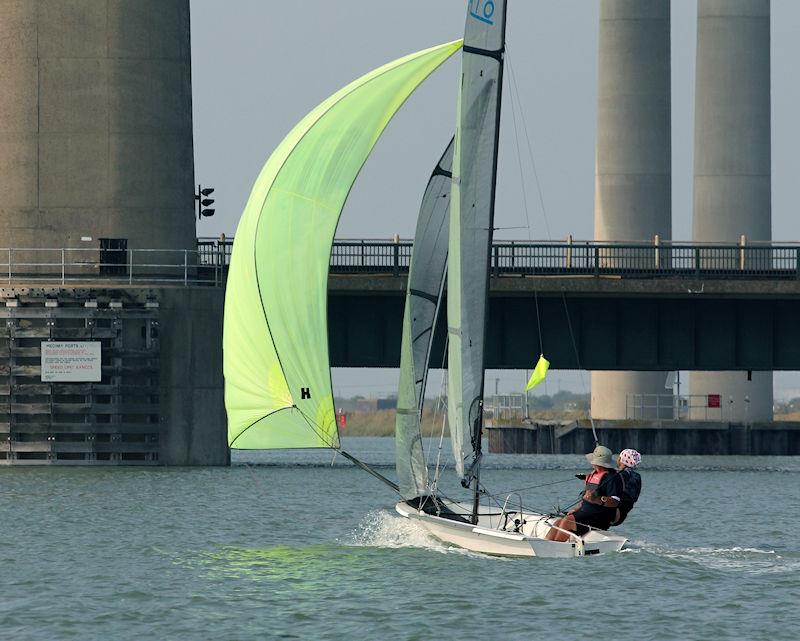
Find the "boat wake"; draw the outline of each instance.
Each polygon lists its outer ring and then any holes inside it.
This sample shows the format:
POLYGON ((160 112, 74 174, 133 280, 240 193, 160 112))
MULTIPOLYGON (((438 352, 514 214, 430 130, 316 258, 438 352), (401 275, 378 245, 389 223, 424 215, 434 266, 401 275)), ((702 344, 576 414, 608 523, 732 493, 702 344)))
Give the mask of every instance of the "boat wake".
POLYGON ((393 514, 385 510, 369 512, 352 534, 352 543, 358 546, 371 547, 410 547, 430 549, 438 551, 447 551, 447 547, 428 534, 426 530, 417 524, 409 520, 393 514))
POLYGON ((710 570, 737 572, 757 575, 779 573, 793 573, 800 570, 800 552, 778 552, 774 550, 740 546, 724 547, 672 547, 641 541, 633 541, 621 552, 651 554, 668 560, 689 562, 710 570))
POLYGON ((444 553, 453 553, 484 558, 484 555, 477 554, 460 548, 443 543, 433 537, 421 526, 413 521, 394 514, 386 510, 369 512, 352 534, 349 544, 366 547, 393 548, 419 548, 444 553))

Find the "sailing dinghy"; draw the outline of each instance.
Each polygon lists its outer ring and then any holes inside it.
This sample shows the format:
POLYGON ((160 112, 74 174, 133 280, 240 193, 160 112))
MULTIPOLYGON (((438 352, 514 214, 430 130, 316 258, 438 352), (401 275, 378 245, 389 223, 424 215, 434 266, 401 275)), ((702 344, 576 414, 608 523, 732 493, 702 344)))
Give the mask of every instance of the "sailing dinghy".
MULTIPOLYGON (((385 127, 414 90, 463 45, 459 40, 406 56, 361 77, 320 104, 293 129, 268 159, 254 186, 236 232, 227 282, 223 344, 229 447, 239 449, 331 448, 388 485, 404 499, 396 507, 399 514, 418 521, 438 538, 472 550, 503 555, 570 556, 618 550, 625 539, 593 532, 579 540, 559 544, 541 539, 551 526, 549 517, 518 509, 489 509, 479 503, 479 485, 483 382, 483 352, 489 248, 491 239, 502 70, 502 38, 493 44, 497 31, 475 30, 468 21, 458 133, 441 159, 428 186, 418 226, 403 332, 403 360, 397 428, 397 484, 341 448, 336 421, 330 373, 327 327, 327 284, 330 252, 339 218, 349 191, 385 127), (439 310, 448 251, 450 255, 448 316, 451 399, 449 412, 457 470, 465 487, 475 488, 471 505, 453 502, 430 489, 420 439, 419 416, 435 320, 439 310), (474 291, 465 285, 476 278, 474 291)), ((489 26, 505 24, 505 2, 470 0, 469 14, 489 26)))
POLYGON ((440 540, 480 553, 514 556, 568 557, 617 551, 626 543, 625 537, 591 529, 584 537, 571 533, 566 543, 545 540, 555 521, 551 516, 524 509, 516 494, 492 505, 481 505, 481 496, 492 499, 480 484, 484 378, 484 351, 495 196, 507 10, 506 0, 469 0, 465 28, 456 134, 433 173, 420 209, 406 296, 396 430, 398 490, 404 499, 395 506, 398 513, 417 522, 440 540), (445 260, 447 280, 448 373, 448 417, 456 472, 464 488, 473 488, 472 504, 452 501, 439 495, 435 484, 429 483, 421 442, 420 420, 434 327, 444 286, 445 260))

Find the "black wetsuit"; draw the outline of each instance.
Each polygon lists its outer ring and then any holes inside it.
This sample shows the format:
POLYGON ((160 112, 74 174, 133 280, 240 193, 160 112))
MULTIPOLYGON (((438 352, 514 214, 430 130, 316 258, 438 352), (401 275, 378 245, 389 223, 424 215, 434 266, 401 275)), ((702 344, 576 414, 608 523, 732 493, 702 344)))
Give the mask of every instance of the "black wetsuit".
POLYGON ((613 522, 613 525, 621 525, 624 521, 638 499, 641 491, 641 476, 631 468, 625 468, 618 473, 623 486, 620 503, 618 507, 620 518, 613 522))
MULTIPOLYGON (((605 530, 612 524, 616 515, 616 507, 607 507, 582 500, 578 510, 573 513, 577 526, 577 533, 581 536, 588 532, 590 527, 605 530)), ((584 492, 591 491, 597 496, 614 496, 622 498, 622 482, 616 470, 607 469, 598 483, 593 482, 594 473, 587 476, 584 492)))

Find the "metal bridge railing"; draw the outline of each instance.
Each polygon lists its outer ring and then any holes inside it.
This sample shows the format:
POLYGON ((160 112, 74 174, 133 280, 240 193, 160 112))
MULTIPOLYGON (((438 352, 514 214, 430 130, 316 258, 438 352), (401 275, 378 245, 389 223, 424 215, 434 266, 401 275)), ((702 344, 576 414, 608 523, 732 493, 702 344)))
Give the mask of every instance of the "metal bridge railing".
POLYGON ((570 275, 656 277, 741 278, 765 277, 774 278, 800 278, 800 245, 788 244, 747 244, 744 240, 737 244, 703 244, 664 242, 640 243, 617 243, 590 241, 568 242, 498 242, 493 245, 492 272, 494 276, 513 275, 570 275))
POLYGON ((203 237, 197 238, 197 248, 200 265, 209 266, 225 267, 229 265, 233 244, 233 239, 226 238, 224 234, 217 238, 203 237))
MULTIPOLYGON (((656 237, 651 242, 623 243, 592 241, 498 241, 492 245, 491 262, 492 275, 496 277, 528 275, 545 276, 610 276, 655 278, 674 277, 717 278, 763 278, 800 279, 800 244, 749 242, 743 236, 739 243, 692 243, 661 241, 656 237)), ((409 272, 413 243, 409 240, 357 240, 341 239, 334 242, 330 259, 330 273, 352 273, 400 275, 409 272)), ((229 263, 233 240, 222 237, 218 239, 202 238, 197 241, 201 264, 222 268, 229 263)))
POLYGON ((737 406, 745 407, 744 413, 747 417, 750 400, 747 395, 735 398, 731 396, 724 398, 719 394, 695 395, 649 394, 626 394, 626 420, 680 421, 686 420, 703 422, 710 421, 733 421, 737 415, 737 406))
POLYGON ((17 283, 66 284, 100 281, 104 283, 121 284, 147 283, 192 286, 200 285, 219 286, 224 283, 225 267, 221 257, 217 262, 207 260, 208 256, 201 250, 79 248, 78 248, 1 248, 0 253, 0 283, 12 284, 17 283))
POLYGON ((330 267, 333 273, 391 273, 395 275, 408 272, 410 265, 413 243, 409 241, 336 241, 332 247, 330 267))

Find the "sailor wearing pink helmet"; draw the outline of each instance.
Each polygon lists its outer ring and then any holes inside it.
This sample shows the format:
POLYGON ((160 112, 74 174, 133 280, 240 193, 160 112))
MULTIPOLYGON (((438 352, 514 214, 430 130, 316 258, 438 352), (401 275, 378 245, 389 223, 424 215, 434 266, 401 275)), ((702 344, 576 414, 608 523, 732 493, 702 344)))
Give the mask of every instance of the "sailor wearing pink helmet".
POLYGON ((622 494, 617 509, 616 517, 611 525, 619 525, 624 521, 638 499, 641 491, 641 476, 633 469, 640 464, 642 459, 641 455, 638 451, 631 449, 624 449, 620 453, 617 459, 617 466, 619 470, 618 476, 622 482, 622 494))

